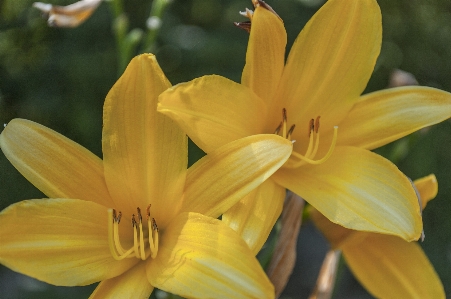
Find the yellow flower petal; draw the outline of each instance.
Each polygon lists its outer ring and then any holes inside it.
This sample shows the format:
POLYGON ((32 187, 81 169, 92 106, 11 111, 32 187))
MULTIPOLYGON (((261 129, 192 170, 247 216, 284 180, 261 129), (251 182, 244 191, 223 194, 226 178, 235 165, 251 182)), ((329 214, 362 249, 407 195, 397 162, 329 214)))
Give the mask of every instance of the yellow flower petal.
POLYGON ((435 299, 445 298, 444 290, 441 282, 433 267, 419 245, 413 242, 409 243, 399 238, 393 236, 374 234, 367 234, 367 237, 357 245, 351 246, 343 248, 343 254, 352 271, 365 288, 377 298, 413 298, 424 299, 428 298, 435 299))
POLYGON ((272 134, 266 135, 254 135, 237 140, 217 149, 200 160, 188 169, 182 212, 198 212, 216 218, 225 212, 250 192, 262 183, 284 164, 291 154, 292 148, 291 142, 279 136, 272 134))
POLYGON ((285 62, 285 49, 287 38, 284 26, 282 20, 272 12, 260 6, 255 9, 252 19, 250 35, 246 56, 246 64, 244 68, 241 80, 242 84, 250 88, 270 106, 271 106, 273 99, 275 93, 281 77, 285 62))
POLYGON ((153 55, 142 55, 133 59, 123 75, 113 87, 107 96, 104 107, 103 150, 104 155, 105 175, 110 193, 120 208, 129 206, 128 215, 135 213, 137 206, 144 210, 150 202, 154 213, 159 215, 158 224, 162 227, 177 211, 176 206, 182 195, 187 165, 187 137, 173 121, 156 111, 157 100, 160 93, 170 86, 153 55))
POLYGON ((239 233, 251 249, 256 256, 266 241, 274 225, 282 211, 284 200, 286 193, 285 188, 275 183, 272 179, 268 179, 253 191, 241 200, 225 213, 223 214, 222 219, 225 223, 239 233))
MULTIPOLYGON (((363 91, 371 75, 380 50, 382 35, 381 12, 375 0, 344 1, 340 0, 328 0, 306 25, 296 40, 290 52, 278 91, 278 100, 279 106, 275 109, 271 109, 275 119, 280 119, 279 114, 282 108, 286 108, 293 122, 299 124, 320 115, 322 131, 330 130, 343 118, 363 91)), ((294 139, 299 140, 298 136, 306 133, 294 130, 294 139)))
POLYGON ((450 117, 451 117, 451 94, 447 92, 432 88, 426 87, 402 87, 374 92, 363 96, 359 102, 357 102, 348 115, 339 125, 340 134, 338 140, 338 144, 343 145, 350 145, 370 149, 376 148, 403 137, 424 127, 438 123, 450 117))
POLYGON ((21 174, 35 186, 49 197, 74 198, 92 201, 107 206, 111 205, 112 203, 104 178, 102 160, 78 144, 52 130, 31 121, 20 119, 13 119, 6 127, 0 135, 0 147, 8 159, 21 174))
POLYGON ((438 183, 436 178, 434 174, 431 174, 431 175, 418 179, 414 181, 415 186, 417 189, 420 196, 422 205, 422 206, 423 211, 429 201, 435 198, 438 192, 438 183))
POLYGON ((275 173, 272 178, 278 183, 302 197, 333 222, 352 229, 396 235, 409 241, 416 240, 420 237, 422 229, 422 222, 418 200, 410 182, 406 177, 394 164, 382 157, 367 150, 351 147, 336 147, 332 156, 324 164, 303 166, 297 169, 282 169, 275 173))
POLYGON ((217 148, 234 140, 250 135, 262 133, 266 119, 266 103, 249 89, 244 86, 219 76, 214 75, 201 77, 190 82, 177 85, 162 94, 159 99, 158 110, 175 120, 201 149, 208 153, 217 148))
POLYGON ((46 282, 51 284, 64 286, 85 285, 122 274, 136 263, 139 259, 125 259, 119 262, 112 258, 108 245, 107 208, 92 202, 72 199, 42 199, 23 201, 8 207, 0 213, 0 263, 13 270, 46 282))
MULTIPOLYGON (((343 226, 337 225, 331 222, 314 208, 310 214, 315 224, 321 231, 331 244, 333 248, 342 248, 350 245, 351 242, 356 243, 360 243, 365 238, 368 233, 363 233, 359 231, 344 228, 343 226)), ((415 180, 414 183, 422 201, 423 210, 427 202, 433 199, 437 195, 438 185, 435 175, 431 174, 431 175, 415 180)))
POLYGON ((147 280, 146 271, 146 262, 142 262, 131 269, 117 277, 102 281, 88 299, 112 299, 116 298, 127 299, 148 299, 154 288, 147 280))
POLYGON ((240 237, 222 221, 195 213, 185 213, 177 216, 162 235, 158 256, 148 264, 147 271, 148 278, 151 284, 156 287, 184 297, 197 298, 274 298, 274 289, 250 249, 240 237))

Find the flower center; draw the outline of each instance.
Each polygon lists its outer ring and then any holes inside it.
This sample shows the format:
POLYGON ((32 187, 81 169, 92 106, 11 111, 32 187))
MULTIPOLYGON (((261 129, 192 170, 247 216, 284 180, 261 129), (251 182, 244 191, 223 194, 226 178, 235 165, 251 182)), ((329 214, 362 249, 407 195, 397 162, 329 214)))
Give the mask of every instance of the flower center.
MULTIPOLYGON (((293 162, 290 158, 290 162, 286 164, 286 167, 291 168, 296 168, 306 164, 313 164, 315 165, 323 163, 331 156, 335 147, 337 140, 338 126, 334 126, 334 132, 332 141, 328 151, 321 159, 314 160, 318 151, 320 138, 320 116, 317 116, 316 120, 312 118, 309 123, 308 131, 309 143, 306 151, 304 155, 294 151, 292 152, 292 156, 297 160, 293 162)), ((287 131, 287 113, 285 108, 283 108, 282 113, 282 121, 276 129, 274 133, 280 135, 289 140, 291 140, 291 136, 295 127, 294 123, 287 131)), ((291 141, 295 142, 295 140, 291 141)))
POLYGON ((127 250, 123 248, 119 239, 119 225, 122 215, 121 211, 117 214, 115 209, 108 209, 108 234, 110 252, 116 260, 121 260, 125 258, 130 258, 134 257, 146 260, 150 255, 152 259, 157 256, 159 239, 158 228, 155 219, 150 217, 150 210, 151 204, 147 208, 146 218, 147 222, 147 228, 143 228, 143 220, 140 208, 137 208, 137 220, 133 213, 131 222, 133 229, 133 246, 127 250), (149 250, 146 250, 146 244, 149 244, 149 250))

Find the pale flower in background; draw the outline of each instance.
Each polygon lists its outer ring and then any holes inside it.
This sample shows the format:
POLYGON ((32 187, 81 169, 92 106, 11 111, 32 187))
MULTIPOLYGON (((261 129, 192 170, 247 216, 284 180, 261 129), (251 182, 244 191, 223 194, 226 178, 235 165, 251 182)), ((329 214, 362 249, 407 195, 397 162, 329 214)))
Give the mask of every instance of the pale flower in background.
POLYGON ((47 23, 48 21, 49 26, 60 27, 76 27, 83 23, 86 19, 90 17, 95 10, 100 4, 102 0, 82 0, 66 6, 58 6, 50 4, 39 2, 33 3, 33 6, 43 12, 44 16, 48 18, 47 23))

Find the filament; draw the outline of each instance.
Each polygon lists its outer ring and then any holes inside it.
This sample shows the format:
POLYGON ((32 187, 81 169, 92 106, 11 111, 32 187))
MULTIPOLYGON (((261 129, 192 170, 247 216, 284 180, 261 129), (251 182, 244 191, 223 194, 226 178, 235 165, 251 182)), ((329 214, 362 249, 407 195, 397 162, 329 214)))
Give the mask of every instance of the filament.
MULTIPOLYGON (((306 151, 306 155, 302 155, 298 153, 293 151, 292 155, 297 158, 301 160, 287 166, 291 168, 296 168, 303 165, 307 163, 310 164, 316 165, 321 164, 328 160, 332 154, 334 150, 337 140, 338 128, 336 125, 334 128, 334 132, 333 139, 328 151, 322 159, 316 160, 313 159, 318 149, 319 143, 319 133, 315 133, 317 136, 313 152, 310 153, 310 157, 306 151)), ((311 146, 312 140, 311 138, 310 140, 309 147, 311 146)))

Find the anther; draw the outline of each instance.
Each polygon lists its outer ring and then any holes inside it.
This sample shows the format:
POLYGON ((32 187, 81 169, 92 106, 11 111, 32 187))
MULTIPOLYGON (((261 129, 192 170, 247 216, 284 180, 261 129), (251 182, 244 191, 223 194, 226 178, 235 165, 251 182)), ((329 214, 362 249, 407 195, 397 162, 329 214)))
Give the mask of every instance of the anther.
POLYGON ((283 108, 282 113, 283 119, 282 124, 283 122, 282 132, 282 136, 286 136, 287 134, 287 128, 286 130, 287 124, 287 113, 285 108, 283 108))
POLYGON ((287 131, 287 112, 285 108, 283 108, 282 111, 282 121, 275 130, 275 134, 279 135, 279 134, 283 137, 289 139, 291 139, 291 136, 295 127, 294 123, 287 131))
POLYGON ((295 128, 295 124, 293 124, 288 131, 286 137, 287 139, 291 139, 291 135, 293 132, 295 128))
POLYGON ((137 207, 137 211, 139 223, 142 223, 142 218, 141 211, 139 207, 137 207))
POLYGON ((309 123, 308 136, 309 137, 311 136, 312 132, 313 132, 315 127, 314 123, 314 119, 311 119, 309 123))
POLYGON ((158 227, 154 218, 152 218, 152 228, 153 230, 158 232, 158 230, 159 232, 158 227))
POLYGON ((113 222, 115 222, 119 224, 122 216, 122 214, 120 211, 117 215, 116 212, 116 211, 114 208, 112 211, 113 218, 113 222))
POLYGON ((133 227, 136 227, 137 225, 137 223, 135 219, 135 214, 133 214, 132 217, 131 222, 133 227))
POLYGON ((147 207, 146 212, 146 219, 148 220, 150 217, 150 211, 151 205, 150 203, 147 207))
POLYGON ((319 132, 320 124, 320 117, 319 115, 316 119, 315 124, 315 132, 317 133, 319 132))

